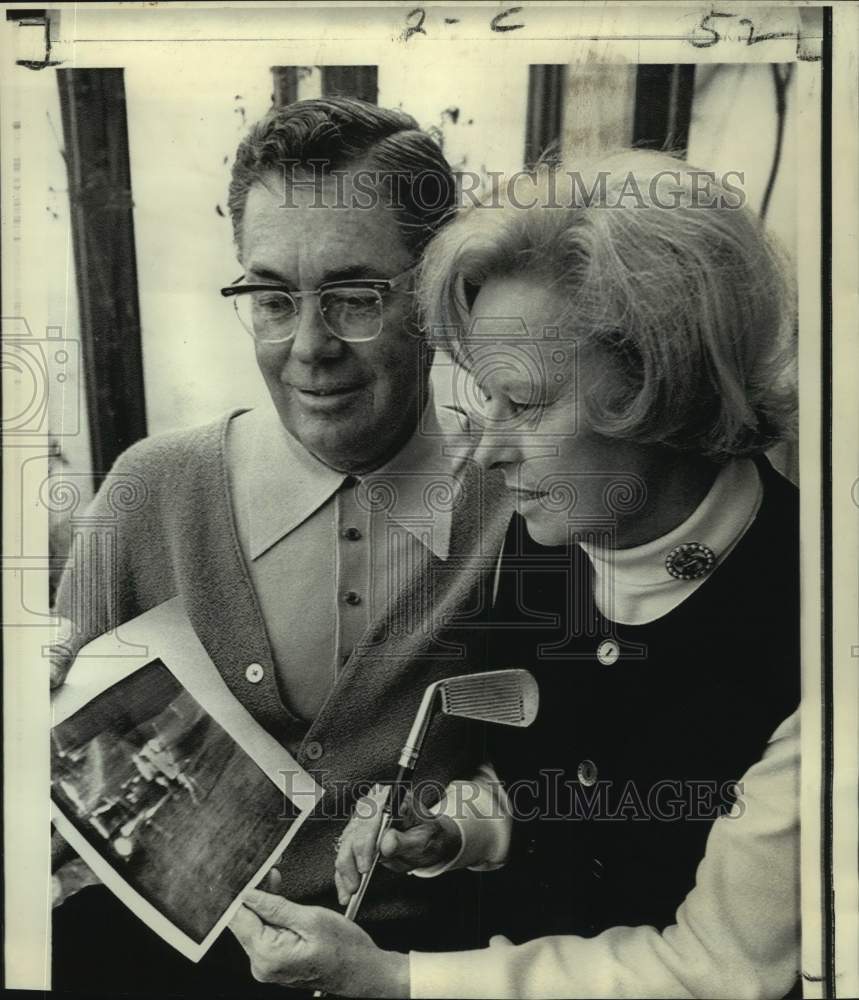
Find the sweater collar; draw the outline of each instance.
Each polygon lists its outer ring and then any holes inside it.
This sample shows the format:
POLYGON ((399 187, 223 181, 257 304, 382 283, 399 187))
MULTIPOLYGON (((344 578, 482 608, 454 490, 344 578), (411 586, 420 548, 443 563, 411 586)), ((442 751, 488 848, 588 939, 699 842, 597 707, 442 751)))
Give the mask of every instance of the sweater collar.
POLYGON ((255 422, 249 459, 249 482, 254 485, 247 493, 248 548, 251 559, 256 559, 314 514, 349 480, 357 480, 356 495, 372 508, 376 507, 375 498, 389 496, 394 499, 383 506, 387 514, 441 559, 448 559, 451 532, 452 504, 444 502, 443 497, 455 494, 459 463, 444 446, 447 435, 458 430, 454 415, 443 408, 437 409, 431 394, 420 424, 401 450, 382 467, 357 478, 333 469, 307 451, 283 426, 276 412, 271 408, 250 412, 245 417, 255 422))

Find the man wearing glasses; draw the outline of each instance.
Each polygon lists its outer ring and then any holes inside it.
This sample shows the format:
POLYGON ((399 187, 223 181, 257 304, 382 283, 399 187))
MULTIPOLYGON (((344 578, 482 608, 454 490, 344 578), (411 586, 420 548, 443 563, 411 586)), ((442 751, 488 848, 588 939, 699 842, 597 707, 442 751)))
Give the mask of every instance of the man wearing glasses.
MULTIPOLYGON (((275 109, 253 127, 237 151, 228 199, 243 276, 222 290, 249 335, 274 407, 229 414, 211 426, 148 439, 124 453, 113 470, 143 478, 148 503, 119 520, 117 604, 79 629, 75 649, 105 629, 180 593, 196 630, 228 685, 249 712, 293 753, 329 794, 289 847, 279 871, 280 893, 301 903, 335 907, 334 846, 356 799, 373 782, 392 778, 398 754, 426 685, 442 677, 480 668, 480 631, 473 625, 485 600, 510 513, 501 483, 482 480, 467 454, 454 414, 434 405, 429 380, 430 347, 418 324, 412 277, 423 247, 454 209, 455 181, 437 145, 405 114, 343 99, 319 99, 275 109)), ((223 935, 198 967, 182 960, 134 920, 99 887, 83 890, 54 911, 55 988, 156 989, 265 989, 251 980, 246 957, 232 935, 223 935), (86 942, 101 940, 97 965, 86 942)), ((362 923, 383 948, 465 948, 477 917, 463 894, 470 882, 397 878, 381 871, 364 905, 362 923)), ((435 730, 418 778, 439 789, 474 765, 465 730, 446 718, 435 730)), ((59 613, 72 617, 70 571, 58 595, 59 613)), ((94 502, 95 514, 109 501, 101 493, 94 502)))

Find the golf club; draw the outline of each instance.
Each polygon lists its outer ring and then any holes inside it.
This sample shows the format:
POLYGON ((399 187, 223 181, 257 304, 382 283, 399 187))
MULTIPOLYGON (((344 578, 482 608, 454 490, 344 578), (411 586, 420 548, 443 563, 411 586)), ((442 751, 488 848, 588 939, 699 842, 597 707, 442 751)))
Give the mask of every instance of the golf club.
POLYGON ((509 726, 528 727, 535 719, 539 704, 539 691, 536 681, 528 671, 521 669, 505 669, 496 671, 457 676, 438 681, 427 687, 405 744, 400 755, 398 772, 384 806, 372 863, 351 898, 345 913, 347 919, 354 921, 379 859, 382 839, 399 811, 404 795, 418 762, 429 726, 437 708, 446 715, 509 726))
MULTIPOLYGON (((384 804, 380 827, 377 834, 373 859, 358 888, 352 896, 345 912, 346 919, 354 922, 380 857, 381 842, 399 810, 402 798, 416 767, 434 713, 439 707, 443 714, 485 722, 525 728, 535 720, 539 705, 539 688, 533 676, 526 670, 514 668, 452 677, 432 683, 426 689, 407 739, 400 755, 397 775, 384 804)), ((317 989, 312 996, 319 999, 327 994, 317 989)))

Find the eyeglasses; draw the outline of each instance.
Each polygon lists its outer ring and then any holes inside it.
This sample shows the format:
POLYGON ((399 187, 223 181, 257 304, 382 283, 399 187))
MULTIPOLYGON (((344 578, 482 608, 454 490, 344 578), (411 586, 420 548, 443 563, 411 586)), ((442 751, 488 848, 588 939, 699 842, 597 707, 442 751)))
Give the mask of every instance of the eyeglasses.
POLYGON ((413 266, 389 279, 354 279, 325 282, 318 289, 309 291, 294 291, 275 283, 246 283, 244 276, 221 290, 221 296, 233 298, 234 308, 243 326, 258 343, 275 344, 290 341, 297 332, 301 298, 318 297, 318 308, 327 329, 337 338, 350 343, 366 342, 375 339, 382 331, 384 296, 401 288, 417 269, 413 266))

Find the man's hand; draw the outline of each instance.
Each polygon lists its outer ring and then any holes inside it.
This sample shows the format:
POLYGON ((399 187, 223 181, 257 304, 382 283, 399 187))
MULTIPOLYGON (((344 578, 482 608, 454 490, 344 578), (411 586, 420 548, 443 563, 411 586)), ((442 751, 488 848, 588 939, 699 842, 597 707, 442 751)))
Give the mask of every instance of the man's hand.
POLYGON ((80 858, 74 857, 52 874, 52 907, 55 908, 63 903, 68 898, 87 886, 100 884, 100 880, 80 858))
MULTIPOLYGON (((52 830, 51 839, 52 901, 53 908, 59 906, 68 898, 86 886, 99 884, 100 880, 92 871, 77 855, 56 830, 52 830)), ((52 691, 63 684, 72 665, 74 658, 69 641, 73 633, 73 623, 67 619, 60 617, 57 638, 49 647, 50 679, 50 687, 52 691)))
POLYGON ((54 690, 63 684, 74 659, 69 642, 73 633, 73 623, 67 619, 60 617, 57 638, 49 647, 50 677, 50 689, 54 690))
MULTIPOLYGON (((380 863, 395 871, 404 872, 448 862, 455 858, 461 847, 461 838, 458 826, 447 816, 418 819, 407 803, 402 824, 403 829, 386 831, 380 846, 380 863)), ((335 883, 340 904, 346 906, 351 895, 357 890, 361 877, 371 866, 382 817, 382 810, 390 788, 376 785, 370 794, 358 801, 353 815, 340 838, 335 865, 335 883)))
POLYGON ((409 997, 409 955, 379 949, 365 931, 339 914, 325 908, 302 906, 275 895, 254 888, 245 894, 242 905, 229 926, 250 958, 252 976, 257 980, 296 988, 313 989, 348 997, 409 997))
POLYGON ((55 908, 63 903, 68 898, 87 886, 100 884, 100 880, 90 868, 77 855, 75 851, 65 840, 56 829, 52 828, 51 835, 52 906, 55 908))

